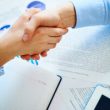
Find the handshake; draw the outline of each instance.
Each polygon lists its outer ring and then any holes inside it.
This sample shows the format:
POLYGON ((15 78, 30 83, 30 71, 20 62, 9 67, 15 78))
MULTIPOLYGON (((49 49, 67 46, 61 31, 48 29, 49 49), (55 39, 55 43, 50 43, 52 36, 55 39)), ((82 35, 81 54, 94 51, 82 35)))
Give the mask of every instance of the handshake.
POLYGON ((59 43, 62 38, 62 36, 68 32, 68 27, 72 27, 75 26, 76 20, 76 16, 74 7, 72 3, 70 2, 56 10, 48 10, 40 11, 39 9, 35 9, 33 8, 28 10, 22 15, 19 18, 12 27, 0 40, 0 65, 2 65, 17 55, 19 55, 24 59, 28 60, 31 58, 35 60, 39 60, 40 59, 40 55, 44 57, 47 56, 47 52, 51 49, 55 48, 57 43, 59 43))

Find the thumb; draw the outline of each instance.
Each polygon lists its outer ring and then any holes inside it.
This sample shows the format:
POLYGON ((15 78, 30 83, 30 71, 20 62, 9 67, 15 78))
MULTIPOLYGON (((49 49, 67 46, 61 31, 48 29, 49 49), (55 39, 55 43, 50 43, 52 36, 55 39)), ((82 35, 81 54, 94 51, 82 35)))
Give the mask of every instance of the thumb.
MULTIPOLYGON (((27 21, 26 23, 27 24, 33 15, 41 11, 39 10, 41 9, 34 8, 30 8, 32 9, 27 9, 25 13, 27 21)), ((25 28, 25 32, 23 37, 23 41, 25 41, 25 42, 29 40, 30 40, 30 39, 26 30, 25 28)), ((28 25, 26 25, 26 26, 27 26, 28 25)))
POLYGON ((17 28, 15 29, 20 28, 25 26, 23 25, 25 25, 28 20, 29 22, 29 20, 35 13, 39 12, 39 9, 33 8, 31 9, 29 9, 25 11, 26 12, 22 14, 17 20, 12 27, 14 28, 15 27, 17 28))

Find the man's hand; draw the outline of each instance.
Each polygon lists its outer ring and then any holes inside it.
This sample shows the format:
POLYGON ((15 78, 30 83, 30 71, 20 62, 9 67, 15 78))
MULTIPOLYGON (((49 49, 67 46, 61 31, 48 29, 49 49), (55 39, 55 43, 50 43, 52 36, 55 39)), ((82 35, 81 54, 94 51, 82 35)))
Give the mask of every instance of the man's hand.
POLYGON ((32 37, 35 31, 39 26, 50 27, 55 27, 66 28, 75 26, 76 19, 75 14, 75 10, 73 5, 70 1, 70 3, 68 3, 60 8, 56 10, 45 10, 38 13, 34 15, 33 15, 31 19, 27 25, 26 34, 25 32, 26 36, 23 37, 23 40, 26 41, 30 40, 32 37))
MULTIPOLYGON (((27 25, 26 32, 25 34, 27 35, 23 37, 23 40, 26 41, 31 40, 34 33, 36 29, 40 26, 53 27, 57 27, 66 28, 75 26, 76 22, 76 15, 74 7, 72 3, 70 2, 60 8, 56 10, 50 11, 51 10, 46 10, 38 13, 32 16, 31 20, 30 21, 27 25)), ((37 54, 35 55, 30 56, 30 55, 23 56, 21 57, 28 60, 31 57, 35 59, 39 59, 41 57, 37 54), (33 57, 34 56, 36 57, 33 57)), ((45 51, 41 53, 41 56, 45 56, 43 57, 47 56, 47 51, 46 53, 45 51)))

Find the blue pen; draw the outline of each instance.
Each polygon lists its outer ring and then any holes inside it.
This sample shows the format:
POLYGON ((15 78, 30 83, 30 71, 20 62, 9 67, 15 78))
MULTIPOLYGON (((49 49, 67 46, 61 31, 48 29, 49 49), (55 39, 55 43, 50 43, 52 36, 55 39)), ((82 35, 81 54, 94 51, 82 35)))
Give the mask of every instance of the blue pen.
POLYGON ((46 9, 46 5, 42 2, 38 1, 33 1, 29 3, 27 7, 28 8, 38 8, 42 10, 45 10, 46 9))
POLYGON ((0 28, 0 31, 3 31, 10 28, 12 26, 8 24, 5 25, 0 28))

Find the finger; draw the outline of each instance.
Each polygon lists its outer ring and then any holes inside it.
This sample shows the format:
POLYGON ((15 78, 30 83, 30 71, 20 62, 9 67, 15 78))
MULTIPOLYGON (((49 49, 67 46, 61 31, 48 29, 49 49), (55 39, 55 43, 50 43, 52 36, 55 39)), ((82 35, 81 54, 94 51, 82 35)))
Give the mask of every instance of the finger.
MULTIPOLYGON (((33 15, 29 22, 27 24, 26 29, 26 33, 28 36, 29 37, 25 40, 31 39, 36 29, 36 28, 40 26, 41 17, 39 16, 37 15, 39 14, 34 14, 36 15, 33 15)), ((26 37, 27 37, 27 36, 26 35, 26 37)))
POLYGON ((35 54, 30 57, 34 60, 39 60, 40 59, 40 55, 39 54, 35 54))
POLYGON ((27 25, 26 32, 29 36, 31 38, 37 27, 39 27, 40 23, 40 19, 41 18, 37 17, 37 14, 33 16, 27 25))
POLYGON ((26 14, 27 14, 31 17, 26 19, 29 20, 30 20, 30 18, 35 14, 41 11, 39 10, 41 9, 35 8, 30 8, 32 9, 28 9, 26 10, 26 14))
POLYGON ((53 44, 58 43, 61 41, 62 37, 63 36, 59 36, 57 37, 49 37, 48 42, 48 43, 52 44, 53 42, 53 44))
POLYGON ((29 55, 22 55, 21 58, 25 60, 28 60, 32 57, 29 55))
MULTIPOLYGON (((27 20, 30 20, 33 15, 41 11, 39 10, 41 9, 32 8, 30 10, 29 8, 26 12, 26 16, 27 14, 28 16, 27 20)), ((23 37, 23 41, 25 41, 25 42, 29 40, 30 40, 30 38, 26 30, 25 29, 25 33, 23 37)), ((28 28, 28 23, 27 26, 28 28)))
POLYGON ((54 49, 56 46, 56 44, 48 44, 47 49, 47 50, 50 49, 54 49))
POLYGON ((54 36, 61 36, 67 33, 68 31, 68 29, 57 28, 47 27, 41 27, 37 29, 36 33, 40 33, 45 35, 54 36))
POLYGON ((45 51, 41 53, 41 55, 42 57, 46 57, 47 55, 47 51, 45 51))
POLYGON ((15 23, 13 26, 15 26, 17 28, 22 27, 31 17, 32 16, 36 13, 39 12, 39 9, 31 8, 33 9, 28 9, 27 11, 23 13, 15 23))

